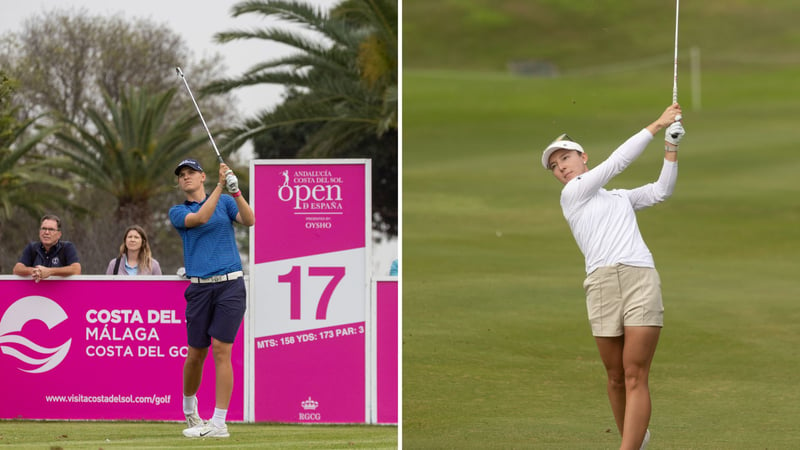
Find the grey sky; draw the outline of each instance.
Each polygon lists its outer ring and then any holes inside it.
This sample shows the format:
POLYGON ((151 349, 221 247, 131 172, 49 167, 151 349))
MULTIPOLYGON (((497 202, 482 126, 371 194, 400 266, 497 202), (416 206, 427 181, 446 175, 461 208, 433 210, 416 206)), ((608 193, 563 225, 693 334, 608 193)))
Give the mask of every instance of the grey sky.
MULTIPOLYGON (((66 10, 85 8, 92 14, 113 15, 120 13, 129 18, 140 17, 167 24, 178 34, 182 36, 197 57, 218 53, 223 55, 227 76, 237 76, 254 64, 267 58, 252 56, 270 53, 277 54, 288 51, 285 46, 263 42, 258 43, 241 41, 224 44, 218 44, 213 41, 213 35, 218 32, 236 29, 246 29, 268 25, 265 20, 250 14, 233 19, 230 14, 230 9, 239 0, 217 0, 209 1, 185 0, 0 0, 0 33, 20 30, 24 21, 34 15, 57 8, 66 10)), ((283 88, 279 86, 267 86, 236 90, 240 113, 250 115, 266 107, 274 106, 280 99, 283 88)), ((306 0, 307 2, 328 9, 340 0, 306 0)), ((186 73, 187 78, 191 83, 191 74, 186 73)))

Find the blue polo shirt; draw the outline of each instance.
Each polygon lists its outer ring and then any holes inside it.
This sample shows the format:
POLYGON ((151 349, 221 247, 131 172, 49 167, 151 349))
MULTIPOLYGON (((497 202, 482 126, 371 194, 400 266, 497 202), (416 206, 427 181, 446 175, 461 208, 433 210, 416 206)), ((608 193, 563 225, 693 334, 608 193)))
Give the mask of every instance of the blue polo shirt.
POLYGON ((185 227, 185 218, 188 214, 197 212, 209 197, 200 203, 189 201, 174 206, 168 211, 172 224, 181 236, 183 243, 184 263, 187 276, 205 278, 242 270, 241 260, 235 238, 235 232, 233 224, 239 211, 234 198, 227 195, 221 195, 216 208, 208 222, 197 227, 189 228, 185 227))
POLYGON ((24 249, 18 261, 28 267, 34 267, 40 265, 46 267, 65 267, 75 263, 79 262, 79 256, 75 247, 70 241, 59 241, 48 250, 47 252, 41 242, 37 241, 29 243, 24 249))

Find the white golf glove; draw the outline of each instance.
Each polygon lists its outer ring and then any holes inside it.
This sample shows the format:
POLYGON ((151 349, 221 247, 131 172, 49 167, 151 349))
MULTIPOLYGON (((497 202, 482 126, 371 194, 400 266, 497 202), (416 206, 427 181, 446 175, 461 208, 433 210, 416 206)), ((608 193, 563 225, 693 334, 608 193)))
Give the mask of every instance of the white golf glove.
POLYGON ((238 178, 231 172, 226 175, 226 187, 229 193, 234 194, 239 192, 238 182, 238 178))
POLYGON ((665 141, 677 147, 685 134, 685 131, 683 127, 681 122, 675 122, 667 127, 665 134, 665 141))

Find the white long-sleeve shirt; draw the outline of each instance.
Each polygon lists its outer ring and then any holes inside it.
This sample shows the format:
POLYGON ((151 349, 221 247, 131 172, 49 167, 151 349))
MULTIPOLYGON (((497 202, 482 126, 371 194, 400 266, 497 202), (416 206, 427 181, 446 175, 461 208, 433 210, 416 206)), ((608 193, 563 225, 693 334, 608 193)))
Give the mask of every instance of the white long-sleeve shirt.
POLYGON ((603 162, 594 168, 570 180, 563 188, 560 201, 563 213, 584 256, 587 275, 602 266, 612 266, 619 263, 641 267, 655 267, 653 258, 639 231, 635 211, 648 207, 666 200, 673 192, 677 176, 677 163, 665 159, 658 181, 633 189, 618 189, 609 191, 603 188, 613 177, 620 173, 638 157, 654 137, 647 129, 643 129, 623 143, 603 162))

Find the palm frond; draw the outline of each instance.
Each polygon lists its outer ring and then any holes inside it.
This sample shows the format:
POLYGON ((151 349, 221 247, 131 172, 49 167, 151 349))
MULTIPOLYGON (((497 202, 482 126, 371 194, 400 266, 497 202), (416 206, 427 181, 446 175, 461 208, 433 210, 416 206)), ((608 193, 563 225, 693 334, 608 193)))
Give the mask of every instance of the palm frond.
POLYGON ((280 20, 301 25, 323 25, 327 18, 327 14, 318 8, 313 8, 311 4, 298 2, 277 0, 278 1, 262 0, 248 0, 236 4, 231 9, 231 13, 234 18, 244 14, 256 13, 268 17, 274 16, 280 20))
POLYGON ((170 117, 168 113, 177 89, 173 88, 160 93, 153 94, 140 90, 130 89, 124 92, 118 102, 105 95, 105 110, 90 109, 85 113, 89 121, 87 126, 83 127, 74 122, 69 122, 69 128, 57 134, 60 143, 59 149, 66 159, 62 167, 83 179, 94 188, 112 194, 118 200, 118 215, 125 211, 148 211, 148 200, 170 190, 168 180, 172 175, 171 169, 173 165, 206 142, 205 134, 193 134, 193 130, 199 122, 194 114, 186 113, 176 118, 170 117))
MULTIPOLYGON (((253 14, 296 25, 301 32, 275 27, 259 29, 226 31, 215 35, 217 42, 243 40, 276 42, 294 49, 286 56, 267 56, 238 77, 219 79, 204 87, 203 93, 224 93, 243 87, 265 84, 283 85, 287 87, 287 100, 270 110, 264 110, 240 124, 225 131, 222 142, 226 151, 235 150, 251 139, 265 137, 284 129, 286 133, 296 133, 296 124, 319 124, 307 128, 312 135, 293 140, 293 144, 305 145, 299 156, 342 157, 342 149, 355 149, 360 142, 378 139, 398 127, 398 103, 397 2, 389 0, 345 0, 333 8, 328 15, 304 2, 276 0, 248 0, 236 4, 231 10, 233 16, 253 14)), ((393 224, 388 229, 397 230, 393 224)))

